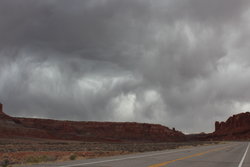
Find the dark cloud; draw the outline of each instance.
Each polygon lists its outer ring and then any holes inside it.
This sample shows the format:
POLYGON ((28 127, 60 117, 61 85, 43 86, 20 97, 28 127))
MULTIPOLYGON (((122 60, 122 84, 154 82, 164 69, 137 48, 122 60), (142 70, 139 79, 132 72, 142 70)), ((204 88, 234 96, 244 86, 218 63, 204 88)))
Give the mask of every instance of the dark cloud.
POLYGON ((214 121, 225 119, 231 114, 248 110, 250 95, 249 90, 250 61, 248 57, 249 49, 249 2, 245 0, 180 0, 172 1, 128 0, 124 1, 108 0, 93 0, 89 1, 75 0, 71 1, 57 0, 25 0, 17 2, 13 0, 2 0, 0 4, 0 101, 4 103, 6 112, 14 116, 41 117, 60 119, 114 121, 134 121, 159 123, 188 132, 212 131, 214 121))

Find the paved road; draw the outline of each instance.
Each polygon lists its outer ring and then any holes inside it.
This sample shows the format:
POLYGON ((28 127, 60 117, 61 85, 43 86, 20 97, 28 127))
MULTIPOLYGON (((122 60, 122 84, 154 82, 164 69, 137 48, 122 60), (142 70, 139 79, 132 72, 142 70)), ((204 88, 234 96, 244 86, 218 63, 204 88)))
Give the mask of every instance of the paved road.
POLYGON ((140 154, 127 155, 123 156, 117 156, 106 158, 90 159, 88 160, 74 161, 62 163, 43 165, 35 165, 30 167, 166 167, 164 166, 171 167, 250 167, 250 144, 246 142, 233 142, 233 143, 205 146, 196 147, 189 149, 182 149, 162 151, 144 153, 140 154))

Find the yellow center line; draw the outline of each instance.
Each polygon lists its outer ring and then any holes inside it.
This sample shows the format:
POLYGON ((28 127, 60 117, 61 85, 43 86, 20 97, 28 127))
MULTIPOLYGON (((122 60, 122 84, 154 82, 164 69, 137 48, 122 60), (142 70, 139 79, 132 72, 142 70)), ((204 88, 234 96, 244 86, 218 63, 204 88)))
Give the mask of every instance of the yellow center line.
POLYGON ((229 147, 232 147, 230 146, 225 146, 227 147, 218 148, 209 150, 204 152, 198 153, 184 157, 173 160, 167 161, 162 163, 156 164, 149 166, 150 167, 161 167, 174 162, 190 158, 199 156, 209 153, 219 151, 229 147))

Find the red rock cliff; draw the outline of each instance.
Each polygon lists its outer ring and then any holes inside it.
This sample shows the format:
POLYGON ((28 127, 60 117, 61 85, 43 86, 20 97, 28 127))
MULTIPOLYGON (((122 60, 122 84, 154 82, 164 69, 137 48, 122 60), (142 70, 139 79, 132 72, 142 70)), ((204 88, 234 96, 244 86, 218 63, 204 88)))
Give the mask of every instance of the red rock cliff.
POLYGON ((140 123, 124 122, 125 123, 117 122, 84 122, 64 121, 60 121, 44 119, 39 119, 19 118, 19 120, 24 127, 29 128, 33 128, 41 130, 45 130, 49 134, 51 138, 64 139, 69 139, 95 141, 156 141, 160 142, 167 141, 181 141, 185 139, 185 135, 180 132, 171 130, 168 128, 161 125, 153 124, 140 123))
POLYGON ((4 120, 2 119, 7 120, 11 120, 11 117, 7 115, 3 112, 3 106, 0 102, 0 119, 4 120))
MULTIPOLYGON (((61 121, 46 119, 19 118, 14 118, 7 116, 10 121, 1 124, 1 116, 0 119, 0 137, 9 137, 13 136, 30 137, 38 138, 61 139, 79 140, 90 141, 143 141, 158 142, 177 141, 181 141, 185 140, 185 135, 178 131, 169 129, 169 128, 161 125, 155 124, 138 123, 126 122, 123 123, 119 122, 85 122, 65 121, 61 121)), ((2 112, 5 116, 7 115, 2 112)))
POLYGON ((3 106, 0 102, 0 114, 4 113, 3 112, 3 106))
POLYGON ((247 113, 242 113, 235 115, 234 115, 229 118, 224 122, 215 122, 215 131, 212 135, 213 139, 214 138, 225 140, 243 140, 250 139, 250 112, 245 112, 247 113))

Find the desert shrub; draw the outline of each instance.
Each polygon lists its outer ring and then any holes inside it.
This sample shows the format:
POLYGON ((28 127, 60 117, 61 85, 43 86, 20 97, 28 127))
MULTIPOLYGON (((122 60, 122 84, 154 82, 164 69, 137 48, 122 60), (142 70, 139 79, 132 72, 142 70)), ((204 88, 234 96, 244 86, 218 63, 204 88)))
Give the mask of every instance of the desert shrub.
POLYGON ((9 164, 10 163, 8 159, 5 159, 1 164, 2 167, 7 167, 9 164))
POLYGON ((53 161, 57 160, 57 157, 55 156, 47 156, 46 162, 47 161, 53 161))
POLYGON ((26 163, 37 163, 41 162, 39 157, 30 156, 26 158, 26 163))
POLYGON ((76 154, 73 154, 70 156, 70 160, 75 160, 77 156, 76 154))
POLYGON ((48 156, 45 155, 41 156, 36 156, 38 157, 31 156, 26 159, 26 163, 38 163, 50 161, 55 161, 57 158, 54 156, 48 156))

